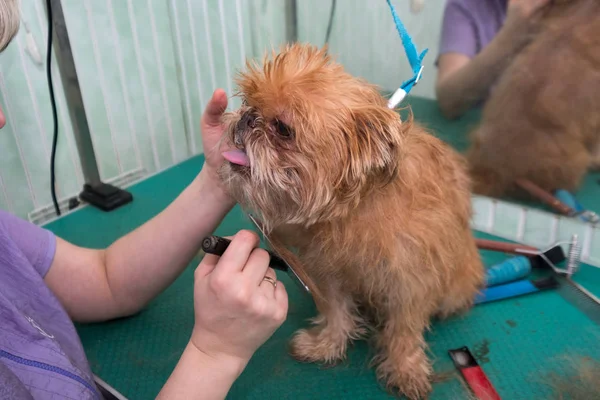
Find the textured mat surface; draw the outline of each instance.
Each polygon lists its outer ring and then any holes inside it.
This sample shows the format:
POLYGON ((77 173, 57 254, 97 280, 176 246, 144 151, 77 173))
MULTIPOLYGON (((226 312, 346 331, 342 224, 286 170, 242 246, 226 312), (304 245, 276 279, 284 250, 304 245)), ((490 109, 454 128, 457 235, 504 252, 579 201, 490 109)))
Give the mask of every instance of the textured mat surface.
MULTIPOLYGON (((502 397, 506 399, 548 399, 553 394, 545 375, 552 373, 564 375, 569 372, 564 356, 600 358, 600 326, 556 292, 547 292, 518 299, 478 306, 465 317, 435 323, 427 337, 435 363, 435 371, 447 379, 435 385, 432 399, 465 399, 467 392, 456 375, 446 351, 465 345, 470 347, 502 397)), ((131 318, 95 325, 79 325, 78 329, 94 372, 131 399, 153 399, 173 369, 189 337, 193 324, 193 309, 192 296, 194 261, 175 283, 138 315, 131 318)), ((392 399, 376 382, 373 371, 367 367, 369 352, 366 344, 360 341, 350 350, 347 361, 334 368, 322 368, 316 365, 297 363, 286 354, 286 344, 293 332, 304 325, 306 319, 313 316, 315 311, 311 301, 286 276, 279 274, 290 295, 290 311, 287 321, 255 356, 230 393, 230 399, 392 399)), ((64 238, 80 245, 102 248, 157 214, 173 200, 198 172, 202 164, 202 157, 196 157, 132 187, 134 202, 111 213, 106 213, 87 207, 50 224, 48 228, 64 238)), ((242 228, 252 228, 236 208, 219 227, 217 234, 232 234, 242 228)), ((501 254, 485 252, 483 256, 487 264, 491 265, 503 259, 501 254)))
MULTIPOLYGON (((453 121, 449 121, 442 116, 436 101, 417 97, 409 97, 406 102, 411 106, 416 121, 422 124, 434 134, 451 145, 459 151, 464 152, 469 146, 469 136, 472 130, 476 127, 480 117, 480 110, 472 110, 458 120, 453 121)), ((591 172, 586 175, 579 190, 575 194, 580 203, 586 208, 600 214, 600 172, 591 172)), ((542 204, 534 202, 513 202, 542 210, 551 211, 548 207, 542 204)), ((406 109, 401 113, 406 116, 406 109)))

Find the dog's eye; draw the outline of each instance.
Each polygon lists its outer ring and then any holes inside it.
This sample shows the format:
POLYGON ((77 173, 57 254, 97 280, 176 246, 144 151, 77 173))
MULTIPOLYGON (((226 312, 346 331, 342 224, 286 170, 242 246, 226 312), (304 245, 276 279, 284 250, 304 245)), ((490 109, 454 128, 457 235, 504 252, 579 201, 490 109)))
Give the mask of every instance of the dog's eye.
POLYGON ((293 136, 293 131, 289 126, 282 122, 276 119, 275 124, 275 128, 278 134, 283 137, 285 138, 289 138, 293 136))

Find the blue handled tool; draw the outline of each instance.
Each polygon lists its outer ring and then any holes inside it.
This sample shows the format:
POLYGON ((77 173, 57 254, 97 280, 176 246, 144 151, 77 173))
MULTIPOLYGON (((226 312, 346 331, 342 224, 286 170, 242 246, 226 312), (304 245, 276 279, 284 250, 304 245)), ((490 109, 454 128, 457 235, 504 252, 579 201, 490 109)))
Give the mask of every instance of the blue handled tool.
MULTIPOLYGON (((487 269, 486 274, 486 287, 491 287, 522 279, 528 276, 534 268, 544 269, 547 268, 553 269, 554 265, 560 263, 566 259, 565 255, 562 249, 558 244, 546 250, 533 252, 529 255, 520 255, 508 259, 487 269)), ((527 254, 525 249, 520 249, 521 254, 527 254)), ((489 243, 487 248, 494 248, 489 243)))
POLYGON ((482 304, 505 299, 512 298, 555 288, 559 286, 559 283, 553 275, 549 277, 536 280, 523 280, 484 289, 475 299, 475 305, 482 304))
POLYGON ((486 287, 491 287, 525 278, 531 273, 532 266, 529 258, 524 256, 519 256, 515 257, 512 257, 501 263, 493 266, 486 271, 486 287))
POLYGON ((553 195, 560 201, 566 205, 578 212, 585 210, 575 197, 571 193, 563 189, 559 189, 554 191, 553 195))
POLYGON ((573 194, 566 190, 558 189, 553 192, 554 197, 564 204, 571 208, 573 211, 572 216, 576 217, 585 222, 596 223, 600 222, 600 217, 595 213, 589 210, 587 210, 581 205, 573 194))
MULTIPOLYGON (((574 234, 568 242, 569 246, 568 257, 565 256, 559 244, 545 252, 530 252, 534 257, 529 258, 530 267, 524 260, 509 260, 491 268, 486 275, 487 287, 476 297, 475 304, 479 304, 523 295, 557 287, 559 283, 555 277, 563 277, 570 284, 595 303, 600 305, 600 299, 580 284, 573 280, 573 275, 578 271, 581 260, 581 246, 578 239, 578 235, 574 234), (523 276, 529 268, 548 268, 555 273, 552 277, 535 281, 521 280, 510 283, 505 283, 523 276), (565 268, 558 268, 555 264, 563 261, 567 260, 565 268)), ((483 243, 488 250, 497 247, 491 243, 483 243)), ((530 250, 520 249, 520 254, 527 254, 530 250)))

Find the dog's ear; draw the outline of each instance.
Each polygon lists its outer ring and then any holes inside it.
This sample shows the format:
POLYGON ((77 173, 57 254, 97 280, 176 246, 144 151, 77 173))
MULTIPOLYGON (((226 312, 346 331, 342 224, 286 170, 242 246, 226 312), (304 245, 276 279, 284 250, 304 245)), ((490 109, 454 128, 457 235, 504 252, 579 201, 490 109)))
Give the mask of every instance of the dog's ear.
POLYGON ((363 190, 370 186, 384 186, 393 180, 397 175, 403 134, 403 130, 407 128, 395 112, 384 107, 376 105, 363 107, 352 111, 353 124, 349 128, 353 132, 347 132, 347 142, 349 162, 347 163, 339 182, 342 188, 350 191, 363 190))

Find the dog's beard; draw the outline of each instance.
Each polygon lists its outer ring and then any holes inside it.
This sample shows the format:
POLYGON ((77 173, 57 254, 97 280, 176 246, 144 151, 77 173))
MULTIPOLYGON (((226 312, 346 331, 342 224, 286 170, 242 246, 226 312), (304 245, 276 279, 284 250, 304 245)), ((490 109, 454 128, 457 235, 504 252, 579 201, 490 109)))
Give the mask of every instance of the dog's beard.
MULTIPOLYGON (((240 111, 228 114, 225 118, 227 129, 225 137, 227 141, 239 150, 244 150, 249 165, 243 166, 226 161, 221 169, 221 178, 227 186, 230 193, 245 210, 255 213, 261 220, 267 230, 283 225, 298 225, 307 227, 316 223, 345 216, 358 205, 361 197, 360 191, 352 190, 345 192, 338 182, 343 173, 339 168, 343 168, 342 163, 320 162, 319 157, 289 148, 275 140, 260 116, 256 119, 253 128, 240 129, 239 122, 244 111, 240 111)), ((363 184, 368 181, 368 177, 364 175, 358 184, 363 184)), ((331 151, 330 157, 336 152, 331 151)))
POLYGON ((317 204, 306 197, 306 188, 312 184, 305 182, 305 177, 314 176, 310 164, 306 158, 299 154, 294 154, 293 166, 284 156, 285 151, 269 140, 260 119, 256 119, 256 127, 244 130, 238 129, 239 114, 237 118, 229 116, 226 137, 236 148, 245 152, 249 162, 248 166, 237 165, 231 162, 226 161, 223 165, 220 172, 221 178, 231 194, 245 210, 255 213, 264 225, 265 230, 269 231, 278 226, 285 224, 295 224, 308 225, 315 222, 317 204))
POLYGON ((228 188, 229 192, 237 201, 244 210, 254 213, 262 223, 265 230, 269 233, 274 227, 288 223, 300 223, 303 219, 296 213, 292 212, 293 204, 290 194, 274 188, 281 187, 277 183, 280 174, 272 173, 269 175, 275 175, 274 179, 270 180, 261 179, 262 183, 257 183, 253 176, 257 175, 253 166, 251 171, 241 170, 237 167, 227 163, 221 168, 221 176, 228 188))

